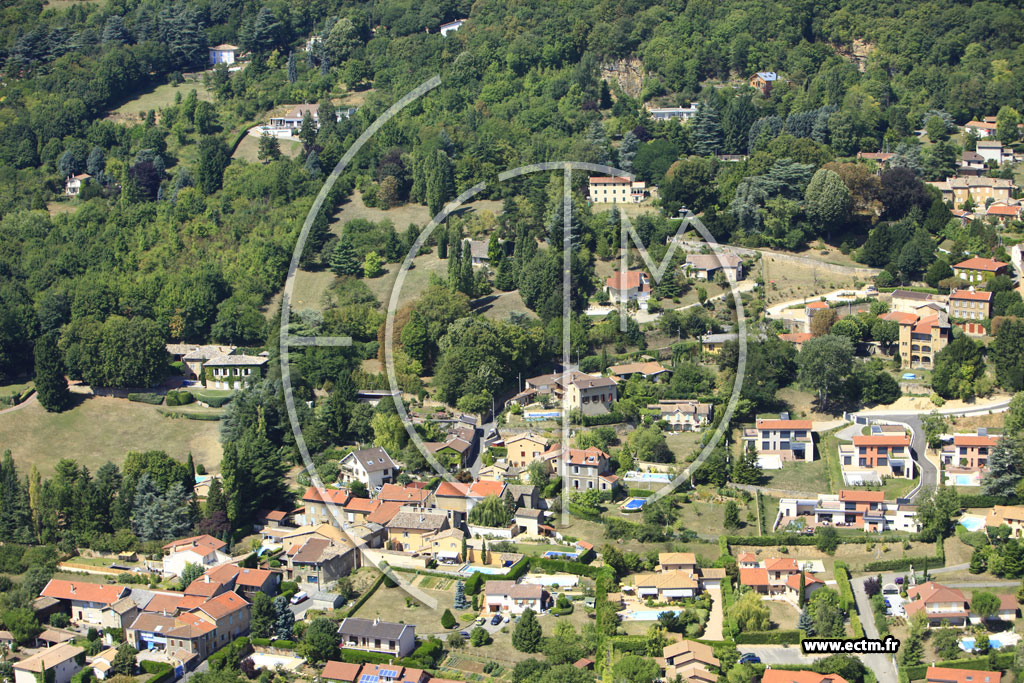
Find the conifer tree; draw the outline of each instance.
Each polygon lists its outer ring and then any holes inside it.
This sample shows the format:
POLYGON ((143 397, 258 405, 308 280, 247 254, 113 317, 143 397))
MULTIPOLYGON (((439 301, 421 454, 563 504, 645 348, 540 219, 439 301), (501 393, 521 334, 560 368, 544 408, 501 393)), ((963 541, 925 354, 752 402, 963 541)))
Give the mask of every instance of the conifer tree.
POLYGON ((290 52, 289 55, 287 67, 287 76, 289 84, 294 84, 297 79, 297 71, 296 58, 294 52, 290 52))
POLYGON ((695 151, 702 156, 707 156, 715 154, 721 149, 723 142, 723 133, 717 105, 710 99, 705 99, 698 107, 697 112, 693 120, 692 131, 692 138, 695 151))
POLYGON ((57 345, 57 331, 51 331, 38 339, 35 345, 35 384, 38 400, 45 410, 52 412, 59 412, 69 407, 71 398, 65 375, 65 370, 61 355, 57 345))
POLYGON ((362 264, 359 262, 358 255, 348 239, 344 236, 335 244, 330 257, 330 265, 331 269, 336 275, 341 276, 349 275, 353 276, 357 276, 362 273, 362 264))

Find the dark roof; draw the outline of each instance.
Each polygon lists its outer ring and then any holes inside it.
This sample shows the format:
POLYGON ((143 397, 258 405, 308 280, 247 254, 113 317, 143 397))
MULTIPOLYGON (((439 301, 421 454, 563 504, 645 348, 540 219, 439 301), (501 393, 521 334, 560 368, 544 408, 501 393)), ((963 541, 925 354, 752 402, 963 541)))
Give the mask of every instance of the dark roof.
POLYGON ((329 540, 316 538, 309 538, 292 559, 293 563, 314 563, 320 561, 324 552, 331 544, 329 540))
POLYGON ((367 472, 372 472, 398 468, 384 449, 378 446, 378 447, 354 451, 350 455, 356 459, 367 472))
POLYGON ((396 640, 400 638, 406 628, 416 628, 412 625, 350 617, 341 622, 337 633, 343 636, 352 635, 367 638, 378 638, 396 640))

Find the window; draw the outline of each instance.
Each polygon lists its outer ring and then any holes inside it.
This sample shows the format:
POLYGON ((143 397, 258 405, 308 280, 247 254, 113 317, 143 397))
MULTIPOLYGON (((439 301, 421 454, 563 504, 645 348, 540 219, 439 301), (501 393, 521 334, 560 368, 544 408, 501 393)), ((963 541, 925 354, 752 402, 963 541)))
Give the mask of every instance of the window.
POLYGON ((770 446, 769 442, 767 441, 762 441, 761 446, 761 450, 769 450, 770 446))

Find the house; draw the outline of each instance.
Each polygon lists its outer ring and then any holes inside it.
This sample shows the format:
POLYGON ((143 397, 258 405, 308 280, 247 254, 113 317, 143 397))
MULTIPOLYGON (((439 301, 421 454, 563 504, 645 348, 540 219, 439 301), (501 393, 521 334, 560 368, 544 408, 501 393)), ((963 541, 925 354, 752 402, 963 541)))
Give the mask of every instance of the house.
POLYGON ((940 461, 945 464, 947 483, 952 484, 964 481, 962 477, 965 475, 971 478, 972 483, 980 479, 981 474, 987 470, 988 459, 1001 437, 997 435, 989 435, 986 428, 979 428, 975 434, 955 434, 951 443, 944 443, 940 453, 940 461))
POLYGON ((336 681, 342 683, 355 683, 359 676, 361 664, 355 663, 342 662, 330 660, 325 665, 320 674, 320 678, 327 681, 336 681))
POLYGON ((527 432, 506 440, 506 458, 509 466, 523 470, 527 469, 531 463, 547 450, 549 445, 547 439, 532 433, 527 432))
POLYGON ((648 112, 655 121, 661 121, 677 119, 682 123, 687 122, 695 116, 698 108, 697 104, 692 103, 687 107, 671 107, 649 108, 648 112))
POLYGON ((506 484, 506 491, 511 495, 514 505, 518 508, 531 508, 535 509, 539 508, 540 500, 540 492, 537 486, 526 484, 506 484))
POLYGON ((984 206, 987 200, 1000 201, 1006 201, 1012 199, 1012 194, 1017 188, 1012 180, 979 176, 977 177, 948 177, 943 181, 930 181, 926 183, 941 191, 943 201, 952 202, 953 208, 962 208, 969 199, 976 206, 984 206))
POLYGON ((926 671, 926 683, 1001 683, 1002 672, 971 669, 961 669, 929 666, 926 671))
MULTIPOLYGON (((185 352, 181 357, 181 361, 185 366, 186 371, 185 375, 186 379, 201 380, 205 380, 203 369, 204 365, 211 359, 232 353, 237 349, 233 346, 209 345, 185 345, 185 352)), ((178 347, 183 345, 168 345, 174 347, 178 347)))
POLYGON ((1011 537, 1016 538, 1020 538, 1024 537, 1024 506, 1007 506, 995 505, 986 513, 985 523, 986 529, 1005 525, 1009 527, 1011 531, 1011 537))
POLYGON ((355 546, 355 542, 345 536, 345 532, 329 527, 339 534, 332 539, 317 535, 312 535, 287 546, 285 552, 280 558, 285 564, 285 578, 298 584, 301 590, 312 591, 323 591, 328 584, 350 574, 359 566, 360 555, 355 546))
POLYGON ((432 547, 432 537, 450 526, 449 516, 445 512, 435 509, 406 506, 388 523, 387 528, 389 544, 393 549, 409 552, 430 552, 432 547))
POLYGON ((739 336, 734 332, 730 333, 717 333, 702 335, 700 338, 702 353, 711 356, 717 356, 728 342, 736 342, 739 336))
POLYGON ((920 310, 927 307, 931 311, 944 311, 946 300, 943 296, 924 292, 896 289, 890 296, 890 310, 896 312, 922 315, 928 312, 920 310))
POLYGON ((883 479, 891 477, 906 478, 913 478, 914 474, 911 451, 911 438, 900 429, 899 431, 873 433, 869 435, 854 435, 852 444, 840 444, 839 453, 844 479, 849 483, 880 483, 883 479))
POLYGON ((616 177, 590 176, 588 187, 588 195, 591 202, 596 203, 640 203, 648 194, 645 182, 635 180, 625 177, 616 177))
POLYGON ((441 25, 439 29, 440 34, 445 38, 450 33, 459 30, 466 21, 466 19, 458 19, 441 25))
POLYGON ((737 255, 725 253, 719 254, 712 253, 704 254, 689 254, 683 267, 684 271, 688 275, 701 280, 712 280, 719 271, 723 272, 728 282, 738 282, 744 278, 743 262, 737 255))
POLYGON ((225 551, 228 544, 208 534, 204 534, 164 544, 163 571, 169 573, 180 576, 186 564, 190 563, 210 567, 230 561, 230 557, 225 551))
POLYGON ((249 603, 232 590, 209 599, 194 609, 191 613, 214 626, 214 647, 218 649, 230 643, 237 638, 248 633, 250 622, 250 607, 249 603))
POLYGON ((67 177, 65 184, 65 194, 72 197, 77 196, 88 181, 92 179, 91 175, 87 173, 82 173, 67 177))
POLYGON ((774 72, 770 71, 757 72, 750 77, 749 82, 749 86, 761 92, 761 94, 767 96, 778 79, 778 75, 774 72))
POLYGON ((563 453, 559 452, 557 461, 560 465, 559 474, 563 479, 564 485, 572 491, 593 490, 612 492, 619 484, 619 478, 609 473, 609 456, 598 448, 592 446, 586 449, 569 449, 568 457, 562 457, 563 453))
POLYGON ((545 515, 544 511, 537 509, 523 507, 516 509, 514 517, 516 525, 519 526, 523 533, 532 536, 540 536, 544 535, 540 528, 544 523, 545 519, 545 515))
POLYGON ((717 675, 711 674, 707 669, 720 667, 720 661, 715 657, 711 646, 689 640, 684 640, 666 645, 663 649, 665 680, 674 680, 677 676, 686 681, 708 681, 712 683, 717 682, 717 675))
POLYGON ((992 162, 998 165, 1006 163, 1012 163, 1016 160, 1013 150, 1008 147, 1004 147, 1000 141, 996 140, 994 141, 979 141, 976 145, 976 154, 984 159, 985 162, 992 162))
POLYGON ((636 301, 640 304, 645 305, 649 299, 651 292, 650 277, 646 272, 637 270, 617 271, 612 275, 607 277, 605 281, 605 289, 611 302, 616 304, 636 301))
POLYGON ((138 605, 132 597, 124 597, 119 600, 105 607, 101 611, 100 625, 104 628, 125 628, 133 621, 139 610, 138 605))
POLYGON ((463 557, 462 545, 466 538, 466 534, 460 528, 450 527, 424 538, 425 544, 429 543, 429 553, 438 563, 451 564, 468 561, 467 557, 463 557))
POLYGON ((977 173, 972 173, 969 175, 979 175, 986 169, 985 158, 980 154, 974 151, 964 150, 961 156, 960 167, 958 170, 958 175, 965 175, 960 172, 964 169, 969 169, 973 171, 977 171, 977 173))
POLYGON ((708 425, 713 418, 713 405, 709 403, 703 403, 693 400, 676 400, 664 399, 655 404, 649 404, 646 409, 656 411, 658 419, 666 422, 672 431, 696 431, 708 425))
POLYGON ((886 166, 892 157, 895 156, 894 153, 882 152, 857 152, 857 159, 862 160, 874 161, 882 166, 886 166))
POLYGON ((1008 264, 993 259, 980 257, 973 257, 952 266, 954 272, 954 276, 970 283, 984 283, 996 276, 1007 273, 1009 268, 1008 264))
POLYGON ((208 570, 188 586, 185 591, 185 595, 204 595, 211 597, 223 592, 234 591, 241 594, 244 598, 251 601, 256 592, 262 592, 269 596, 276 595, 280 581, 280 574, 264 569, 240 567, 236 564, 225 564, 208 570))
POLYGON ((744 450, 753 446, 757 453, 759 461, 763 469, 781 469, 784 462, 810 462, 814 460, 814 445, 812 431, 812 422, 808 420, 791 420, 786 412, 777 419, 770 419, 757 418, 754 427, 744 429, 744 450))
POLYGON ((951 327, 947 314, 940 312, 930 313, 923 316, 913 313, 891 312, 878 317, 887 320, 895 320, 899 326, 899 354, 903 368, 918 368, 929 369, 933 368, 935 355, 948 345, 951 338, 951 327))
POLYGON ((579 372, 573 372, 564 390, 564 400, 566 407, 570 410, 580 410, 589 414, 607 412, 611 404, 617 400, 617 384, 609 378, 603 377, 596 377, 579 372))
POLYGON ((266 367, 269 362, 269 357, 265 355, 254 356, 250 355, 232 353, 217 356, 208 360, 203 366, 203 380, 207 388, 221 390, 236 390, 242 385, 262 378, 265 374, 266 367))
POLYGON ((997 129, 997 125, 994 121, 990 122, 986 121, 970 120, 964 127, 964 134, 972 133, 979 138, 986 138, 995 136, 997 129))
POLYGON ((85 648, 65 643, 47 648, 36 654, 13 664, 14 674, 14 683, 38 683, 42 681, 49 683, 70 683, 72 677, 82 669, 85 662, 85 648))
POLYGON ((117 648, 111 647, 95 655, 88 663, 93 672, 98 680, 102 680, 106 679, 117 653, 117 648))
POLYGON ((105 625, 103 611, 130 594, 131 589, 122 585, 109 585, 59 579, 51 579, 41 591, 40 596, 60 601, 60 610, 68 613, 73 621, 88 624, 105 625))
POLYGON ((424 488, 420 488, 401 486, 394 484, 384 484, 375 499, 382 502, 395 502, 405 505, 427 506, 428 501, 433 493, 429 490, 424 488))
POLYGON ((908 601, 903 604, 908 620, 918 613, 923 613, 928 620, 930 626, 936 626, 946 623, 957 626, 964 625, 969 615, 968 602, 962 591, 930 581, 929 582, 911 587, 907 590, 908 601))
POLYGON ((224 64, 229 65, 234 64, 236 60, 236 56, 239 51, 239 47, 229 44, 219 44, 208 49, 209 57, 209 63, 212 65, 224 64))
POLYGON ((793 333, 781 333, 777 336, 782 340, 787 342, 793 344, 797 351, 801 350, 803 343, 804 343, 814 337, 810 332, 797 332, 793 333))
MULTIPOLYGON (((917 532, 921 529, 917 517, 917 507, 905 500, 885 501, 883 491, 869 491, 853 489, 843 489, 837 494, 819 494, 813 499, 782 498, 779 504, 779 516, 774 530, 781 531, 797 520, 810 520, 804 527, 829 526, 849 527, 870 532, 895 531, 917 532)), ((756 558, 748 553, 750 561, 756 562, 756 558)))
POLYGON ((846 679, 837 674, 821 674, 811 671, 793 671, 768 668, 764 672, 761 678, 761 683, 847 683, 846 679))
POLYGON ((659 571, 665 571, 684 570, 693 573, 697 573, 697 562, 695 553, 683 552, 665 552, 659 554, 658 567, 659 571))
MULTIPOLYGON (((1019 605, 1015 595, 1008 595, 1004 594, 998 596, 1000 601, 1000 605, 995 617, 998 621, 1013 622, 1016 620, 1019 610, 1019 605)), ((982 621, 979 616, 978 623, 982 621)))
POLYGON ((297 106, 281 116, 273 117, 269 118, 269 128, 278 130, 289 131, 294 134, 301 130, 302 124, 307 115, 311 118, 315 126, 319 128, 319 118, 318 105, 305 104, 297 106))
POLYGON ((489 265, 489 242, 484 240, 474 240, 470 239, 465 241, 470 245, 471 263, 472 267, 481 267, 489 265))
POLYGON ((139 650, 162 650, 184 662, 187 668, 192 669, 214 652, 249 631, 250 604, 234 592, 228 592, 199 602, 190 609, 176 613, 145 611, 139 614, 126 632, 126 640, 139 650))
POLYGON ((650 598, 660 602, 695 597, 701 593, 700 577, 692 571, 686 570, 672 570, 652 573, 638 574, 633 579, 637 595, 641 600, 650 598))
POLYGON ((539 614, 544 608, 546 604, 546 593, 543 586, 536 584, 520 584, 515 581, 508 580, 486 581, 484 592, 484 611, 490 613, 506 612, 510 614, 521 614, 528 608, 539 614))
POLYGON ((611 376, 620 380, 627 380, 634 375, 638 375, 645 379, 651 379, 654 381, 658 381, 669 376, 671 372, 660 363, 652 361, 646 362, 638 362, 614 365, 608 367, 607 369, 611 376))
MULTIPOLYGON (((305 506, 302 513, 298 518, 302 525, 317 526, 322 524, 341 525, 331 511, 330 507, 344 508, 352 497, 350 492, 346 489, 321 489, 309 485, 303 495, 303 502, 305 506)), ((344 513, 341 513, 342 521, 345 521, 344 513)), ((348 519, 349 523, 356 520, 348 519)))
POLYGON ((824 586, 823 582, 810 573, 802 570, 793 558, 768 558, 751 567, 740 567, 739 572, 740 583, 767 597, 787 600, 795 604, 799 604, 800 581, 803 573, 805 599, 824 586))
POLYGON ((340 646, 344 649, 355 649, 360 651, 381 653, 400 658, 409 655, 415 648, 415 625, 382 621, 378 619, 371 620, 351 617, 342 620, 337 631, 341 641, 340 646))
POLYGON ((983 320, 990 317, 991 304, 994 294, 988 291, 976 291, 973 286, 962 290, 954 289, 949 296, 949 314, 951 318, 963 320, 983 320))
POLYGON ((990 204, 985 208, 985 216, 992 218, 1001 223, 1005 224, 1012 220, 1021 220, 1022 212, 1024 212, 1024 205, 1017 201, 1006 202, 1002 201, 998 201, 990 204))
POLYGON ((370 490, 378 490, 386 483, 391 483, 397 480, 399 467, 391 458, 383 447, 376 447, 354 451, 343 458, 340 463, 340 478, 342 482, 360 481, 370 490))

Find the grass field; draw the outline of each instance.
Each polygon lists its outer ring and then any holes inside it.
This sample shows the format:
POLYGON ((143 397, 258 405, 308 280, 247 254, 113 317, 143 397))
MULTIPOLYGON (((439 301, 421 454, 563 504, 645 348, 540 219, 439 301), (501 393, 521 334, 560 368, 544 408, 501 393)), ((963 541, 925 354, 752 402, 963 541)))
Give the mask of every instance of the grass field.
POLYGON ((26 474, 32 465, 37 466, 44 477, 51 475, 56 463, 62 457, 72 458, 93 471, 108 460, 120 464, 128 451, 163 450, 181 461, 191 452, 196 463, 205 465, 208 471, 218 471, 222 451, 218 436, 218 422, 167 418, 159 414, 155 406, 107 397, 80 397, 81 402, 72 409, 61 413, 48 413, 36 402, 12 413, 0 414, 0 449, 10 449, 20 471, 26 474))
MULTIPOLYGON (((366 619, 380 618, 387 621, 416 624, 418 634, 434 634, 447 632, 441 625, 441 618, 446 608, 451 609, 456 618, 464 612, 453 609, 454 589, 446 590, 438 590, 421 586, 417 587, 437 602, 436 608, 432 609, 428 606, 414 601, 401 587, 387 588, 382 585, 360 608, 354 616, 366 619)), ((402 578, 409 579, 411 575, 402 573, 402 578)))
POLYGON ((687 461, 688 457, 695 453, 701 444, 702 432, 666 432, 666 443, 669 449, 673 452, 677 463, 682 463, 687 461))
POLYGON ((512 312, 522 313, 531 318, 537 318, 536 314, 527 308, 523 301, 517 289, 506 293, 495 290, 492 294, 472 302, 474 310, 481 312, 483 316, 490 319, 503 321, 508 319, 512 312))
MULTIPOLYGON (((400 306, 415 300, 418 296, 429 284, 431 275, 437 275, 443 278, 447 273, 447 261, 439 259, 435 253, 418 255, 413 259, 412 266, 405 274, 400 294, 400 306)), ((388 263, 385 267, 386 272, 382 276, 364 280, 377 299, 387 310, 397 279, 401 264, 388 263)))
POLYGON ((322 309, 325 295, 336 276, 329 270, 315 271, 298 270, 296 274, 295 284, 292 299, 292 310, 313 309, 322 309))
POLYGON ((164 84, 140 93, 135 97, 112 111, 108 118, 120 123, 129 124, 139 123, 140 113, 144 114, 150 110, 158 110, 174 103, 176 93, 181 93, 182 98, 186 98, 190 90, 196 90, 198 99, 211 102, 215 99, 210 92, 201 82, 191 81, 177 86, 164 84))
POLYGON ((810 296, 815 296, 824 292, 853 286, 859 280, 851 276, 840 275, 810 266, 783 262, 770 254, 766 254, 762 260, 764 264, 764 279, 767 285, 767 300, 769 304, 810 296))
MULTIPOLYGON (((334 217, 331 228, 335 235, 339 235, 344 224, 355 219, 365 219, 376 223, 386 219, 392 221, 396 229, 402 233, 411 222, 421 227, 429 223, 431 217, 426 207, 418 204, 408 204, 385 210, 364 205, 360 191, 355 189, 350 200, 344 203, 334 217)), ((502 202, 493 200, 479 200, 468 204, 456 213, 460 215, 480 211, 486 211, 496 215, 501 212, 502 202)))
POLYGON ((781 630, 796 629, 799 617, 799 613, 790 603, 786 602, 771 600, 765 600, 761 603, 768 606, 772 624, 772 628, 781 630))
MULTIPOLYGON (((246 135, 239 144, 232 156, 233 159, 239 159, 247 161, 251 163, 259 163, 258 152, 260 139, 252 135, 246 135)), ((302 143, 298 140, 278 139, 279 147, 283 155, 292 158, 298 157, 302 150, 302 143)))
POLYGON ((800 462, 784 462, 781 470, 765 470, 765 487, 786 491, 816 493, 820 492, 823 488, 822 483, 828 481, 827 461, 820 458, 810 463, 800 462))

